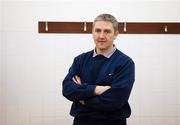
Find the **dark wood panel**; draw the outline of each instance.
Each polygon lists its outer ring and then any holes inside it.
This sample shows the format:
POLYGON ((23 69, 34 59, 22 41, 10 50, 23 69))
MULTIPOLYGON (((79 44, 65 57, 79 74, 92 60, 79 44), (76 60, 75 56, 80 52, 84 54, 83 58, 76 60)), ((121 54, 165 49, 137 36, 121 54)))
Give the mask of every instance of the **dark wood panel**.
POLYGON ((39 33, 91 33, 92 25, 92 23, 88 22, 84 23, 80 22, 47 22, 49 23, 45 22, 39 22, 39 33), (86 30, 84 30, 84 25, 86 25, 86 30), (46 31, 47 26, 48 28, 46 31))
POLYGON ((180 34, 180 23, 128 23, 126 24, 127 26, 127 32, 125 33, 132 34, 180 34))
MULTIPOLYGON (((180 34, 180 23, 174 22, 136 22, 128 22, 124 23, 119 23, 119 32, 122 34, 180 34)), ((41 21, 38 23, 39 33, 80 33, 82 34, 87 33, 91 33, 92 29, 92 22, 49 22, 41 21)))

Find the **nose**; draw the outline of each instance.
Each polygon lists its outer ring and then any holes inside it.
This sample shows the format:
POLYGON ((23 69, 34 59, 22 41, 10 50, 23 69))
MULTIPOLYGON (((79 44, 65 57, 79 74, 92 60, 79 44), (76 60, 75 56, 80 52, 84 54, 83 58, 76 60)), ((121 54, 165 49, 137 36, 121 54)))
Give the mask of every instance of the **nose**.
POLYGON ((105 36, 104 32, 100 32, 100 33, 99 37, 102 38, 106 37, 105 36))

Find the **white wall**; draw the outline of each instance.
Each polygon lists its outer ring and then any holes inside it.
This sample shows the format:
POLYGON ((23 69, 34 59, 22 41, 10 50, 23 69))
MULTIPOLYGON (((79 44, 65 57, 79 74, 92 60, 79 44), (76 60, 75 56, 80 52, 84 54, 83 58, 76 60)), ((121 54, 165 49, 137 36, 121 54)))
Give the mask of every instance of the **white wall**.
POLYGON ((3 95, 2 90, 2 24, 1 26, 2 22, 2 19, 1 21, 2 17, 2 3, 0 0, 0 125, 2 124, 2 106, 3 102, 2 97, 3 99, 2 93, 3 95))
MULTIPOLYGON (((73 34, 38 34, 38 21, 44 20, 55 21, 92 21, 94 17, 103 12, 111 13, 117 17, 121 21, 170 21, 175 22, 180 21, 180 0, 118 0, 105 1, 89 0, 86 1, 82 0, 32 0, 30 1, 16 0, 1 1, 2 9, 0 15, 2 15, 1 22, 4 26, 0 28, 2 38, 1 45, 3 49, 1 51, 3 55, 1 60, 2 64, 1 84, 0 91, 2 93, 0 97, 1 105, 0 125, 71 125, 73 119, 69 115, 69 111, 71 103, 64 98, 61 93, 61 83, 68 69, 72 62, 74 56, 94 48, 93 42, 91 35, 73 34)), ((178 83, 180 83, 179 73, 180 71, 180 48, 180 39, 179 35, 120 35, 116 42, 118 48, 132 57, 136 64, 136 80, 130 100, 132 108, 132 116, 128 121, 130 125, 178 125, 180 120, 180 90, 178 83)))

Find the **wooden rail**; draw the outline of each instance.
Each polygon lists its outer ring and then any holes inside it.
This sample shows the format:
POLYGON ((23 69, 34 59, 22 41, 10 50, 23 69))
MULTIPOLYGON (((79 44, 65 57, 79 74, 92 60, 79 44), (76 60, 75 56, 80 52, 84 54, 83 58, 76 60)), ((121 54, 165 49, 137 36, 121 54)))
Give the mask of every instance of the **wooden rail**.
MULTIPOLYGON (((122 34, 180 34, 180 22, 128 22, 122 23, 123 22, 119 23, 119 32, 122 34)), ((91 33, 92 29, 92 22, 53 22, 43 21, 39 21, 38 24, 38 32, 41 33, 75 33, 84 34, 91 33)))

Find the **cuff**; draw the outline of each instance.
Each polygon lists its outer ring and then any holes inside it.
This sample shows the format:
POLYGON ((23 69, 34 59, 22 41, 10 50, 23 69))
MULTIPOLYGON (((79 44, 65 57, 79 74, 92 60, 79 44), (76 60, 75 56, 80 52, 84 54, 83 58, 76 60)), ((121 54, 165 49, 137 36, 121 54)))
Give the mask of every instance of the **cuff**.
POLYGON ((87 97, 91 97, 94 96, 94 92, 96 85, 88 85, 86 89, 87 89, 86 92, 87 97))

